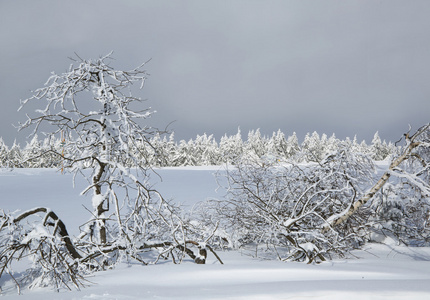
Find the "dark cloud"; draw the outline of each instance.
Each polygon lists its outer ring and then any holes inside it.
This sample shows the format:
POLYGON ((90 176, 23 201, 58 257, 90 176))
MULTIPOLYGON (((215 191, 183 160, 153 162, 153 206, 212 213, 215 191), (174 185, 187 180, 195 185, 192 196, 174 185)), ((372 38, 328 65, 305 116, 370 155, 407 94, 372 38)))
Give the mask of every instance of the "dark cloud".
POLYGON ((20 99, 30 97, 30 90, 42 86, 51 71, 64 72, 71 62, 66 58, 76 52, 84 58, 98 57, 114 50, 114 67, 131 68, 151 58, 146 68, 151 75, 141 96, 158 112, 152 122, 160 128, 176 119, 172 126, 177 138, 188 139, 205 132, 218 136, 235 133, 239 125, 246 136, 247 130, 260 128, 262 133, 269 134, 279 128, 287 134, 296 132, 301 139, 306 132, 335 133, 339 137, 353 136, 370 141, 377 129, 383 139, 396 140, 411 124, 416 127, 429 121, 430 97, 430 21, 428 14, 430 4, 427 0, 403 1, 390 0, 374 1, 177 1, 82 1, 0 1, 0 96, 2 107, 0 112, 1 128, 0 134, 9 145, 15 137, 24 140, 10 124, 24 119, 23 114, 16 112, 20 99))

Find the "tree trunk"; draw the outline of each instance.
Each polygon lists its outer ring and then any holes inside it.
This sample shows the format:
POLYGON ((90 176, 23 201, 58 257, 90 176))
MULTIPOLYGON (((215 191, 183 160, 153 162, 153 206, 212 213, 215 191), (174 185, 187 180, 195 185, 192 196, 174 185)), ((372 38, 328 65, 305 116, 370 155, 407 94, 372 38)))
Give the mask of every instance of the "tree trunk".
POLYGON ((338 225, 344 222, 352 215, 362 206, 368 202, 385 184, 391 176, 391 172, 403 162, 409 158, 413 155, 412 151, 422 143, 418 142, 414 142, 415 138, 429 128, 430 124, 424 126, 419 130, 411 137, 409 137, 409 134, 405 134, 405 139, 409 144, 404 151, 401 156, 400 156, 390 164, 388 171, 386 171, 374 186, 364 195, 360 199, 353 203, 349 209, 340 214, 333 216, 327 220, 327 224, 324 225, 324 231, 326 231, 330 228, 338 225))
MULTIPOLYGON (((106 220, 103 212, 109 211, 109 203, 106 204, 107 208, 104 207, 104 202, 106 201, 102 201, 94 208, 96 211, 96 215, 97 219, 95 221, 95 228, 98 228, 99 242, 101 245, 106 244, 107 240, 106 225, 106 220)), ((105 163, 99 162, 99 169, 97 173, 93 178, 93 182, 95 191, 95 195, 102 195, 102 193, 100 181, 105 171, 106 165, 105 163)))

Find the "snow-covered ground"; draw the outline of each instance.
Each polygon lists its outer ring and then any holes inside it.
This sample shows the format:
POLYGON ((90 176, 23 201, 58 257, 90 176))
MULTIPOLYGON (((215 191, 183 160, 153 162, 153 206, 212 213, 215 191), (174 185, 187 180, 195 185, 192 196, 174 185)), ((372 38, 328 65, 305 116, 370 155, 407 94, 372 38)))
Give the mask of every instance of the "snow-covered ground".
MULTIPOLYGON (((339 259, 317 265, 258 260, 239 252, 218 252, 225 265, 220 264, 213 256, 209 256, 206 265, 199 265, 189 262, 177 266, 169 262, 147 266, 122 264, 114 270, 97 273, 87 279, 94 283, 80 291, 56 293, 46 289, 22 291, 23 295, 18 296, 13 286, 1 278, 0 284, 7 299, 331 299, 348 299, 430 299, 430 248, 411 248, 371 244, 365 250, 354 252, 357 258, 339 259)), ((18 209, 24 210, 38 206, 46 206, 52 209, 61 217, 68 227, 69 233, 77 234, 79 226, 88 219, 88 213, 83 206, 91 207, 91 197, 79 196, 86 183, 80 178, 76 179, 76 188, 72 188, 72 175, 62 175, 55 170, 45 169, 22 169, 10 170, 0 169, 0 208, 12 211, 18 209)), ((158 170, 163 181, 154 175, 153 181, 165 197, 189 205, 210 197, 222 197, 222 190, 216 191, 217 185, 213 174, 218 168, 210 167, 186 168, 169 168, 158 170)))

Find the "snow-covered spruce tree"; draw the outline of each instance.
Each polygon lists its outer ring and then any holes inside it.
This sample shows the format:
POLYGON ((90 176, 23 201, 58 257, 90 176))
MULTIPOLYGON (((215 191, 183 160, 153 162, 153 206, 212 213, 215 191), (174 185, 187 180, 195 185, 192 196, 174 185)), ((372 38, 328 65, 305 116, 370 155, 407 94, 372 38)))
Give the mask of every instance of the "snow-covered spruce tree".
POLYGON ((6 156, 3 160, 5 161, 5 167, 12 168, 22 168, 23 166, 22 151, 19 145, 15 140, 11 148, 6 152, 6 156))
POLYGON ((206 133, 202 135, 197 135, 193 143, 192 151, 192 155, 196 158, 197 165, 201 165, 205 166, 212 165, 220 165, 220 159, 219 155, 218 146, 212 134, 207 137, 206 133))
POLYGON ((298 139, 295 132, 294 131, 292 135, 288 137, 287 142, 287 151, 286 158, 288 158, 288 159, 292 157, 297 154, 300 150, 298 139))
POLYGON ((4 142, 2 138, 0 136, 0 168, 6 168, 7 166, 7 155, 9 151, 8 147, 7 146, 4 142))
POLYGON ((219 146, 219 150, 221 163, 227 163, 231 164, 244 154, 244 143, 242 139, 240 128, 238 128, 238 132, 235 135, 231 136, 224 135, 220 140, 219 146))
MULTIPOLYGON (((164 135, 164 138, 158 133, 151 138, 150 142, 152 146, 153 147, 145 147, 145 145, 142 145, 142 148, 148 148, 148 149, 144 151, 148 151, 151 165, 158 167, 164 167, 169 166, 169 153, 170 143, 168 142, 166 137, 164 135)), ((172 132, 171 137, 173 134, 172 132)))
POLYGON ((185 230, 187 223, 181 219, 179 209, 168 202, 148 184, 148 177, 151 170, 150 159, 142 146, 151 147, 149 141, 156 131, 138 122, 151 116, 152 112, 144 106, 141 99, 131 95, 131 84, 138 83, 142 89, 147 73, 140 67, 127 71, 113 69, 109 64, 110 54, 95 60, 85 60, 78 57, 76 63, 71 65, 68 71, 60 75, 52 73, 44 87, 37 89, 32 97, 22 101, 22 107, 31 102, 45 101, 46 105, 37 111, 38 116, 29 116, 26 122, 20 125, 20 130, 34 127, 33 134, 37 133, 43 128, 49 128, 48 137, 62 134, 67 138, 62 152, 54 148, 47 150, 64 160, 64 169, 77 175, 81 174, 87 178, 89 185, 81 194, 91 194, 92 206, 91 218, 81 229, 80 235, 72 242, 61 219, 48 208, 41 207, 33 209, 16 217, 6 213, 1 216, 0 226, 3 236, 0 252, 0 274, 9 269, 12 262, 22 257, 25 252, 36 257, 36 271, 24 279, 49 284, 48 278, 57 285, 66 284, 71 280, 78 288, 81 284, 76 278, 88 271, 103 269, 113 265, 122 258, 133 259, 146 264, 145 252, 155 249, 155 258, 178 255, 182 259, 185 253, 199 263, 204 262, 204 257, 192 254, 189 245, 199 245, 196 239, 198 234, 191 229, 185 230), (41 226, 25 226, 23 220, 30 217, 41 217, 41 226), (6 238, 3 230, 15 230, 16 234, 6 238), (48 249, 44 252, 32 251, 36 249, 48 249), (57 267, 60 258, 62 267, 57 267), (54 254, 46 257, 46 252, 54 254))
POLYGON ((192 153, 193 145, 193 141, 190 139, 187 143, 184 139, 180 141, 175 154, 172 158, 171 162, 172 166, 193 166, 197 165, 197 161, 196 157, 194 157, 192 153))
POLYGON ((174 133, 172 132, 168 138, 164 136, 163 140, 158 147, 155 148, 159 156, 162 157, 163 162, 164 163, 159 166, 172 166, 173 157, 175 157, 177 151, 177 147, 176 143, 174 139, 174 133))
POLYGON ((370 147, 370 151, 372 152, 374 160, 379 161, 386 159, 389 155, 395 151, 395 147, 392 143, 387 144, 386 140, 382 141, 381 139, 378 132, 376 132, 373 137, 371 146, 370 147))
POLYGON ((43 146, 39 140, 37 135, 34 135, 30 142, 26 145, 22 151, 22 152, 23 167, 29 168, 38 167, 47 167, 44 162, 45 158, 43 154, 44 151, 43 146))
POLYGON ((325 156, 326 155, 325 150, 326 148, 318 133, 315 130, 311 135, 307 134, 304 139, 303 144, 302 142, 301 148, 303 148, 307 154, 304 157, 305 161, 308 162, 317 162, 322 160, 325 156))
POLYGON ((277 157, 281 157, 286 158, 288 157, 288 153, 287 151, 288 147, 286 138, 283 132, 282 133, 280 129, 276 132, 277 133, 273 132, 272 137, 268 140, 267 145, 267 154, 276 156, 277 157))
POLYGON ((244 154, 242 154, 246 157, 261 157, 267 154, 266 148, 267 140, 264 136, 262 136, 259 129, 249 131, 247 140, 244 144, 244 154))

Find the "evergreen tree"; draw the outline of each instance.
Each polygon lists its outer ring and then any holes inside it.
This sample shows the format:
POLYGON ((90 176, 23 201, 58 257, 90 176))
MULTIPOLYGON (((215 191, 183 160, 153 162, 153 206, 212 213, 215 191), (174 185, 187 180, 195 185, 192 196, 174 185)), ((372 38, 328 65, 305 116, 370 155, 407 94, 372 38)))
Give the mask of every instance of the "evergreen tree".
POLYGON ((266 148, 266 138, 262 137, 259 129, 249 131, 248 136, 248 138, 245 144, 245 151, 244 155, 248 157, 254 157, 259 158, 263 156, 267 153, 266 148))
POLYGON ((273 132, 272 136, 267 143, 267 154, 277 156, 275 157, 282 158, 287 158, 288 156, 288 144, 285 136, 283 132, 279 129, 277 132, 273 132))
POLYGON ((312 161, 317 162, 321 161, 324 157, 325 152, 318 133, 315 131, 311 134, 313 135, 306 134, 305 138, 302 144, 302 149, 306 150, 306 154, 305 157, 306 161, 312 161))
POLYGON ((300 148, 297 136, 296 137, 296 132, 292 132, 294 133, 292 135, 288 137, 287 142, 287 149, 286 154, 288 159, 289 158, 294 157, 300 150, 300 148))
POLYGON ((4 168, 8 166, 7 162, 7 158, 9 150, 7 146, 4 142, 1 136, 0 139, 0 168, 4 168))
POLYGON ((238 132, 235 135, 231 136, 224 135, 221 139, 219 145, 219 150, 221 158, 222 158, 222 162, 227 163, 235 163, 239 158, 243 156, 244 152, 244 143, 242 139, 241 134, 240 128, 238 128, 238 132))
POLYGON ((16 143, 16 140, 15 140, 12 146, 7 154, 6 159, 6 166, 9 167, 14 168, 12 167, 21 168, 23 167, 22 160, 23 162, 22 156, 22 152, 20 147, 19 144, 16 143))

